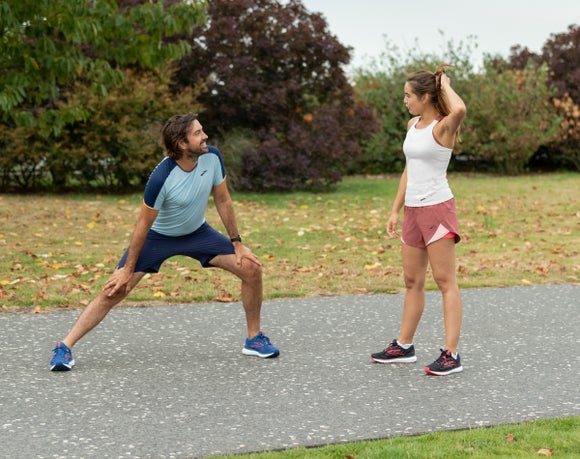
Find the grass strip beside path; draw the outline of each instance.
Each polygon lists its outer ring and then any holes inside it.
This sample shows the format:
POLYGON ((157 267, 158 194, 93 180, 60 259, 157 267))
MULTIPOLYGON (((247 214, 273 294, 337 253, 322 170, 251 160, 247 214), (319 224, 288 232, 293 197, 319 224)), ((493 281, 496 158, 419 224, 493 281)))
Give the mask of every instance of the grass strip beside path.
POLYGON ((388 459, 392 458, 433 459, 466 458, 476 459, 499 458, 525 458, 553 456, 559 459, 577 459, 580 455, 580 416, 560 419, 541 419, 516 425, 505 425, 447 432, 445 431, 416 436, 404 436, 383 440, 354 442, 327 446, 319 448, 296 448, 283 451, 213 457, 216 459, 388 459))
MULTIPOLYGON (((348 177, 331 193, 282 193, 260 194, 233 193, 240 231, 246 244, 258 255, 264 266, 265 299, 365 293, 399 293, 404 287, 401 267, 400 242, 389 238, 384 229, 399 177, 348 177)), ((0 196, 0 306, 4 311, 29 310, 41 312, 57 308, 73 308, 85 306, 108 277, 128 243, 139 212, 141 195, 4 195, 0 196)), ((573 172, 513 177, 461 174, 451 174, 450 181, 456 197, 462 241, 457 247, 457 268, 461 288, 492 287, 555 283, 578 283, 580 275, 580 175, 573 172)), ((220 270, 203 270, 195 260, 177 257, 166 262, 159 274, 147 276, 127 300, 132 303, 183 303, 217 301, 240 301, 240 283, 235 277, 220 270)), ((214 207, 210 205, 207 221, 218 229, 223 229, 214 207)), ((436 286, 431 279, 427 287, 432 289, 436 286)))

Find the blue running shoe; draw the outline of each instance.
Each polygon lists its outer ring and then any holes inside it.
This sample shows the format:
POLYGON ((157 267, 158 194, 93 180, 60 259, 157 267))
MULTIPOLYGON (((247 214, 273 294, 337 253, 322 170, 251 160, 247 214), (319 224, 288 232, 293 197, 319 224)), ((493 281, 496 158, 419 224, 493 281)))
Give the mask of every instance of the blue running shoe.
POLYGON ((70 371, 75 364, 71 349, 67 347, 64 343, 58 342, 53 350, 54 354, 52 358, 50 363, 51 367, 51 371, 70 371))
POLYGON ((246 338, 245 346, 243 347, 242 352, 245 355, 250 355, 257 356, 261 358, 274 358, 278 356, 280 352, 278 348, 271 344, 269 338, 260 331, 253 339, 246 338))

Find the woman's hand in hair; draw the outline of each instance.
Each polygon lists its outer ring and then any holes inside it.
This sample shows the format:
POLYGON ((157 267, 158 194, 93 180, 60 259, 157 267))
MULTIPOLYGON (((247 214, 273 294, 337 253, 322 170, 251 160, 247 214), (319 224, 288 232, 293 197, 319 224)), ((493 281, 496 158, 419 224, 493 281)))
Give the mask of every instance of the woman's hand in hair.
POLYGON ((448 77, 446 73, 441 73, 439 76, 439 81, 440 85, 451 85, 451 81, 449 77, 448 77))

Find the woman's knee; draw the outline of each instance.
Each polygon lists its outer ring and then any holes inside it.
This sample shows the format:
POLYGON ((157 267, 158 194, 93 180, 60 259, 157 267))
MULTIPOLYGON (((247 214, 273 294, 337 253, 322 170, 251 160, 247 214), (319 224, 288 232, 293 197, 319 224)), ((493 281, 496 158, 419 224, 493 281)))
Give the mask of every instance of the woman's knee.
POLYGON ((425 276, 405 275, 404 278, 405 285, 408 291, 409 290, 424 290, 425 284, 425 276))
POLYGON ((438 275, 434 274, 433 278, 438 287, 441 292, 445 293, 449 291, 454 289, 458 289, 456 278, 453 274, 440 274, 438 275))

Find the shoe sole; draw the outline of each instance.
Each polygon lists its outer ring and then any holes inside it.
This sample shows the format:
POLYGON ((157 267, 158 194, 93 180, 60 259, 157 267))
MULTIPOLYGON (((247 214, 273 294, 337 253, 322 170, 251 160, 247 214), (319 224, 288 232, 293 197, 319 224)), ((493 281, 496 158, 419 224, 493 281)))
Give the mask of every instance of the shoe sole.
POLYGON ((56 364, 51 366, 51 371, 70 371, 75 364, 74 360, 67 364, 62 363, 56 364))
POLYGON ((373 362, 382 364, 399 363, 413 363, 417 361, 417 357, 415 356, 398 358, 385 360, 374 358, 371 354, 370 358, 373 362))
POLYGON ((243 347, 242 352, 244 355, 255 356, 262 358, 274 358, 278 356, 280 352, 276 352, 268 354, 264 354, 260 353, 257 351, 244 348, 243 347))
POLYGON ((439 372, 431 370, 427 367, 424 368, 425 372, 427 375, 438 376, 445 376, 450 374, 462 372, 463 371, 463 367, 462 366, 443 372, 439 372))

